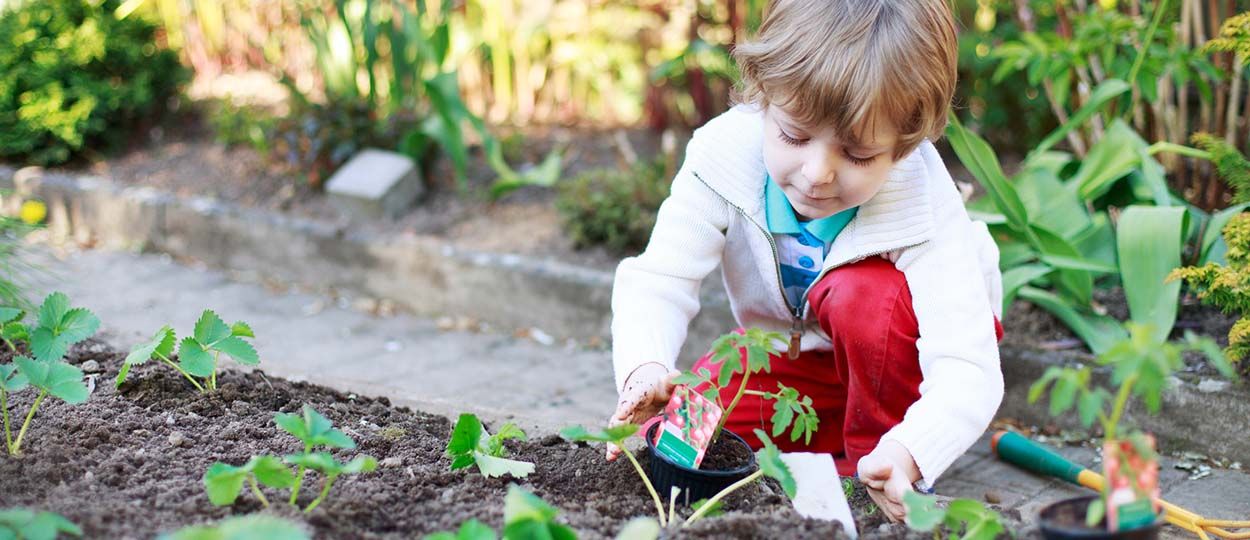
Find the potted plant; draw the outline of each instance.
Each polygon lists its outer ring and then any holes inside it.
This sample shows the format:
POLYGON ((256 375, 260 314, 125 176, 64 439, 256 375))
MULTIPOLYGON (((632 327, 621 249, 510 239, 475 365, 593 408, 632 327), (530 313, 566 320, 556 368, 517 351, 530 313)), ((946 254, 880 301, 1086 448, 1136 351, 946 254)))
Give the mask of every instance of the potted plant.
POLYGON ((1034 403, 1050 388, 1049 412, 1053 416, 1061 415, 1075 407, 1082 425, 1089 427, 1097 420, 1103 431, 1103 465, 1105 482, 1100 494, 1059 501, 1041 510, 1040 526, 1045 537, 1051 539, 1091 538, 1156 538, 1163 521, 1158 492, 1158 466, 1154 437, 1138 430, 1126 431, 1119 426, 1132 397, 1142 400, 1150 414, 1156 414, 1160 409, 1163 390, 1172 374, 1183 367, 1182 354, 1188 351, 1202 352, 1221 373, 1230 378, 1237 377, 1212 339, 1187 333, 1182 343, 1167 342, 1164 334, 1151 325, 1128 323, 1129 335, 1097 358, 1098 364, 1111 368, 1110 381, 1116 388, 1114 396, 1108 389, 1091 385, 1091 367, 1050 367, 1030 389, 1029 402, 1034 403))

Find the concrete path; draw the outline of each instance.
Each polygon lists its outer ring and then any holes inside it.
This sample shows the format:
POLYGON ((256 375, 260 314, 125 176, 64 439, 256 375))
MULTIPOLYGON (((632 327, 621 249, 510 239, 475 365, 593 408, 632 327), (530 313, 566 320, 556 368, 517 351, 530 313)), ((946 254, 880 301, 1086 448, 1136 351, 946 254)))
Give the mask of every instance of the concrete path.
MULTIPOLYGON (((41 293, 58 289, 70 295, 74 305, 91 308, 102 320, 104 337, 121 348, 147 338, 163 324, 172 324, 181 336, 190 331, 203 308, 215 309, 227 322, 243 319, 254 328, 263 371, 292 379, 305 380, 356 393, 387 396, 395 403, 445 415, 472 411, 493 419, 510 419, 524 426, 550 431, 571 423, 596 423, 607 417, 615 401, 609 352, 576 344, 550 342, 539 332, 527 331, 531 337, 517 337, 515 329, 440 330, 438 322, 405 315, 379 317, 356 309, 358 303, 284 288, 259 279, 177 264, 165 256, 96 251, 78 251, 56 254, 40 250, 38 259, 48 272, 34 287, 41 293)), ((1039 508, 1055 500, 1081 494, 1083 490, 1027 474, 1002 463, 990 454, 986 437, 945 474, 937 487, 941 495, 1000 500, 1003 507, 1018 509, 1026 519, 1034 519, 1039 508)), ((1215 469, 1205 478, 1192 480, 1168 458, 1161 474, 1165 499, 1212 518, 1250 519, 1250 475, 1236 470, 1215 469)), ((1062 452, 1079 463, 1096 465, 1096 453, 1086 448, 1064 448, 1062 452)), ((1180 538, 1191 536, 1169 526, 1164 536, 1180 538)))

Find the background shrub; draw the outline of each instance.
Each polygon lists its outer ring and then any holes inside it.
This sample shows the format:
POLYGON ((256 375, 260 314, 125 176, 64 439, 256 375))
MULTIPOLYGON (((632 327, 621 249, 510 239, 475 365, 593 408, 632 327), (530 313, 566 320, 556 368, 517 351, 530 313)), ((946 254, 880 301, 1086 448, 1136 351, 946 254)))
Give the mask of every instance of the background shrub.
POLYGON ((602 245, 613 251, 639 250, 645 247, 655 223, 659 206, 669 194, 671 180, 667 177, 663 159, 639 161, 628 170, 605 168, 586 171, 560 187, 556 205, 564 220, 568 234, 578 248, 596 245, 602 245))
POLYGON ((117 147, 126 141, 128 129, 138 120, 158 110, 189 76, 172 51, 158 48, 154 40, 156 26, 137 17, 115 18, 118 1, 45 0, 23 3, 20 7, 0 16, 0 157, 25 160, 38 164, 62 163, 86 148, 117 147))

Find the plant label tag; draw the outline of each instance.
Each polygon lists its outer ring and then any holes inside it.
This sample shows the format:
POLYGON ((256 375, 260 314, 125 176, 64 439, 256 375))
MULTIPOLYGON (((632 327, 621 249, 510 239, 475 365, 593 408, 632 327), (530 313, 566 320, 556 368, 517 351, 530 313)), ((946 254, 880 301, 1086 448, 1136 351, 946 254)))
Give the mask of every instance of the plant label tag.
POLYGON ((1107 525, 1109 531, 1131 530, 1152 525, 1161 511, 1157 501, 1161 491, 1158 486, 1159 468, 1153 435, 1134 434, 1123 440, 1106 441, 1103 448, 1104 464, 1104 474, 1109 483, 1106 510, 1107 525))
POLYGON ((825 453, 781 453, 781 459, 790 469, 796 481, 797 491, 792 503, 796 511, 803 517, 843 523, 843 529, 852 540, 857 539, 857 527, 840 481, 832 456, 825 453))
POLYGON ((678 464, 692 468, 698 468, 711 441, 711 437, 724 411, 716 404, 684 385, 676 387, 670 400, 664 411, 660 435, 656 444, 656 450, 678 464))

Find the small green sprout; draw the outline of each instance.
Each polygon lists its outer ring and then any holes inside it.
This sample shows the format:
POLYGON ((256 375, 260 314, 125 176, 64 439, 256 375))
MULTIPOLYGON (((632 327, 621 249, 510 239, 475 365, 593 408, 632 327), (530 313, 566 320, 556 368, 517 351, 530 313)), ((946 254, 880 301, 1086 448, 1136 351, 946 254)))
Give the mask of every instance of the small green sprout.
POLYGON ((273 488, 287 489, 294 485, 295 476, 284 463, 275 456, 255 456, 242 466, 233 466, 219 462, 213 464, 205 473, 203 479, 206 490, 213 505, 220 506, 233 504, 239 495, 245 482, 249 484, 252 492, 265 507, 269 507, 269 501, 259 489, 258 482, 273 488))
POLYGON ((15 342, 25 343, 29 341, 29 329, 21 322, 25 315, 25 311, 19 308, 7 307, 0 307, 0 338, 9 349, 13 352, 17 352, 17 348, 15 342))
MULTIPOLYGON (((68 297, 59 292, 48 295, 39 311, 39 326, 30 332, 33 359, 23 355, 15 356, 11 365, 0 365, 0 409, 3 420, 6 448, 10 455, 20 455, 22 441, 33 418, 45 398, 50 395, 71 404, 83 403, 89 397, 89 390, 82 380, 84 375, 80 369, 63 361, 63 357, 70 346, 91 337, 99 327, 99 320, 88 310, 81 308, 70 308, 68 297), (18 435, 14 439, 8 411, 8 394, 23 390, 32 386, 39 391, 21 426, 18 435)), ((5 325, 22 324, 11 319, 5 325)), ((14 317, 20 320, 20 313, 14 317)))
POLYGON ((961 533, 958 540, 992 540, 1004 531, 1001 515, 987 508, 979 502, 971 499, 955 499, 944 509, 938 507, 936 497, 910 491, 904 494, 904 504, 906 508, 906 524, 914 530, 925 532, 931 531, 943 524, 954 533, 961 533))
POLYGON ((220 355, 224 354, 235 359, 240 364, 252 366, 259 364, 259 357, 254 347, 243 338, 255 338, 254 333, 247 323, 240 321, 228 326, 213 310, 204 310, 197 322, 192 336, 184 337, 179 343, 173 329, 167 325, 158 330, 149 341, 136 345, 127 357, 115 381, 115 386, 120 387, 132 366, 144 363, 153 358, 159 359, 180 373, 201 392, 217 389, 216 378, 220 355), (175 363, 170 359, 177 342, 179 362, 175 363), (207 384, 201 385, 194 377, 203 378, 207 384))
MULTIPOLYGON (((709 508, 704 513, 704 517, 716 517, 724 514, 723 505, 723 501, 718 501, 711 504, 709 508)), ((709 504, 709 499, 701 499, 691 504, 692 511, 699 512, 704 506, 709 504)))
POLYGON ((424 540, 497 540, 498 536, 493 529, 481 522, 475 519, 471 519, 463 522, 457 532, 440 532, 425 536, 424 540))
POLYGON ((303 453, 285 456, 281 462, 274 456, 253 457, 248 463, 238 467, 219 462, 211 466, 204 475, 204 484, 213 505, 230 505, 236 500, 245 481, 249 482, 254 495, 267 507, 269 503, 259 488, 257 481, 269 487, 293 489, 288 503, 295 506, 304 476, 309 468, 319 471, 325 478, 321 493, 303 511, 307 514, 323 502, 336 479, 343 474, 356 474, 375 470, 378 462, 372 457, 360 456, 346 463, 337 462, 328 452, 312 452, 317 447, 353 449, 357 446, 350 437, 333 427, 330 421, 305 403, 299 415, 282 413, 276 414, 274 420, 279 427, 304 443, 303 453), (298 474, 292 474, 282 462, 298 465, 298 474))
POLYGON ((722 500, 731 493, 765 476, 772 478, 778 481, 785 492, 791 498, 795 497, 797 490, 797 484, 789 468, 781 458, 781 453, 764 431, 756 428, 754 432, 764 446, 756 452, 756 458, 760 468, 750 475, 728 486, 715 495, 699 508, 684 522, 683 527, 687 527, 719 507, 722 500))
MULTIPOLYGON (((571 441, 598 442, 611 443, 624 450, 626 440, 638 432, 639 426, 632 424, 624 424, 600 430, 590 431, 579 425, 566 427, 560 431, 561 436, 571 441)), ((662 527, 667 526, 668 522, 665 515, 663 502, 646 474, 632 452, 624 451, 622 453, 628 458, 647 489, 652 498, 656 508, 658 519, 662 527)))
POLYGON ((753 395, 774 401, 774 408, 772 436, 779 436, 793 424, 790 437, 792 442, 802 437, 808 443, 820 423, 809 396, 801 396, 796 389, 780 385, 776 393, 746 389, 750 376, 761 371, 769 372, 771 368, 770 356, 775 350, 773 344, 784 339, 784 335, 778 332, 767 332, 753 327, 743 333, 734 332, 723 335, 714 342, 711 349, 713 363, 719 364, 719 371, 714 379, 710 369, 703 367, 696 371, 684 373, 674 378, 673 383, 692 387, 705 386, 702 395, 722 408, 723 412, 721 419, 713 434, 713 442, 718 437, 725 423, 743 395, 753 395), (727 407, 721 400, 721 390, 730 384, 735 373, 743 373, 737 391, 727 407), (746 357, 745 365, 741 358, 746 357))
POLYGON ((63 533, 79 537, 83 534, 81 528, 58 514, 45 511, 37 512, 23 508, 11 508, 0 511, 0 539, 49 540, 54 540, 59 534, 63 533))
POLYGON ((201 525, 185 527, 173 533, 160 536, 160 540, 311 540, 311 535, 298 524, 278 517, 261 514, 230 517, 222 520, 214 525, 201 525))
POLYGON ((549 538, 555 540, 576 540, 576 534, 572 529, 555 521, 558 510, 537 496, 512 483, 505 498, 504 511, 504 539, 517 540, 541 538, 549 538))
POLYGON ((535 470, 532 463, 504 458, 504 441, 510 439, 525 440, 526 435, 521 429, 511 423, 504 424, 498 433, 491 435, 485 430, 480 421, 474 414, 460 414, 447 445, 446 454, 452 457, 451 471, 469 467, 475 464, 483 475, 491 478, 509 474, 515 477, 526 477, 535 470))

